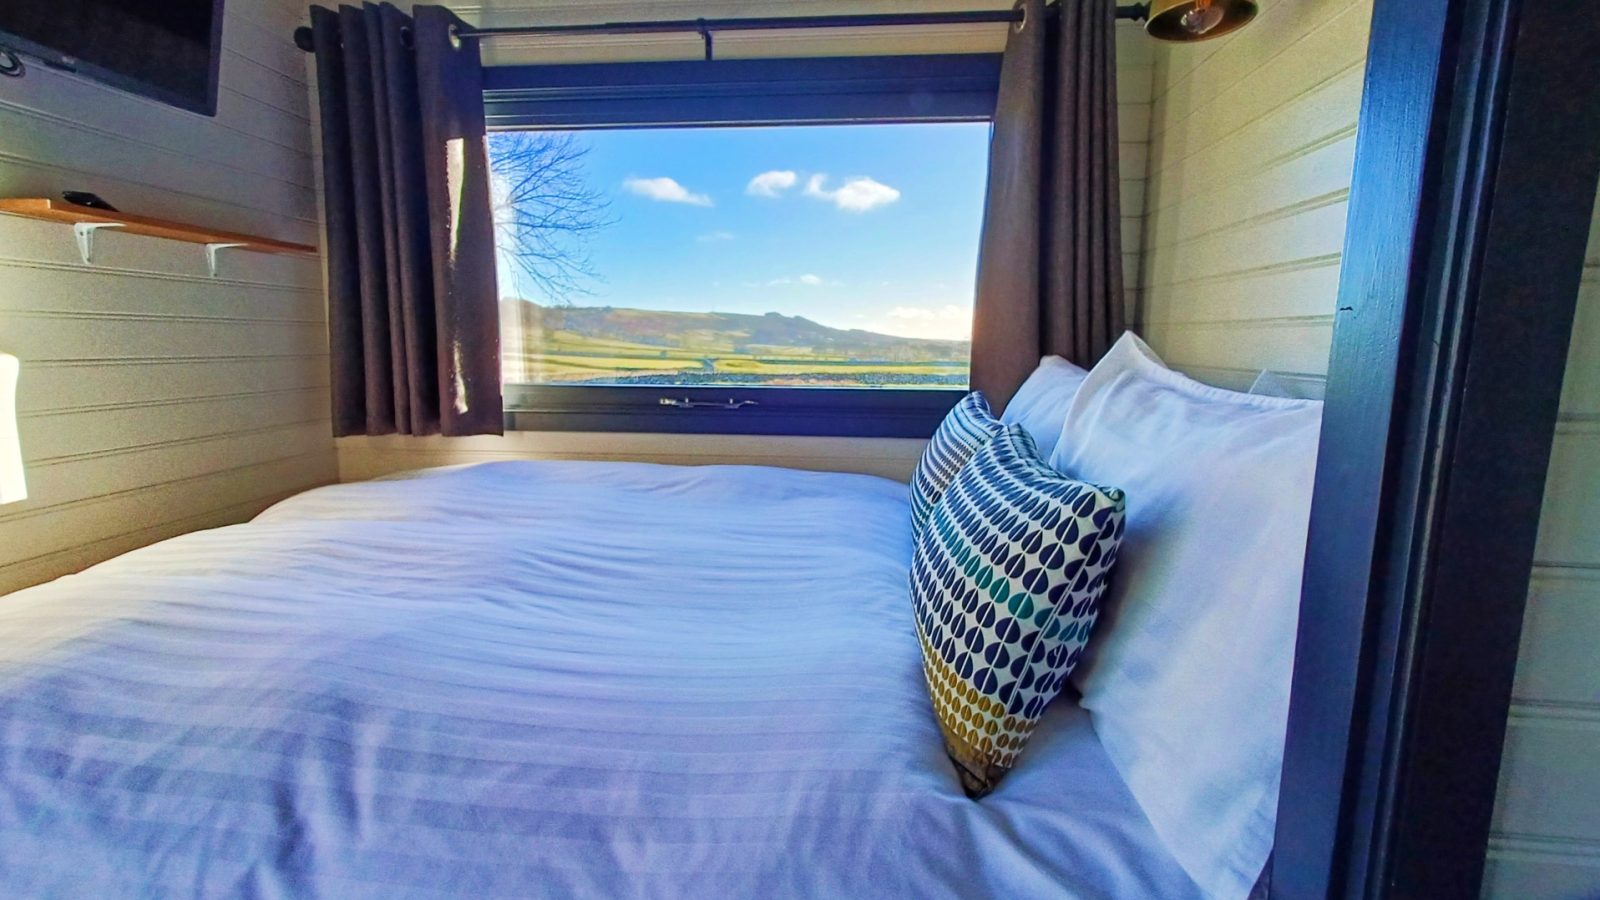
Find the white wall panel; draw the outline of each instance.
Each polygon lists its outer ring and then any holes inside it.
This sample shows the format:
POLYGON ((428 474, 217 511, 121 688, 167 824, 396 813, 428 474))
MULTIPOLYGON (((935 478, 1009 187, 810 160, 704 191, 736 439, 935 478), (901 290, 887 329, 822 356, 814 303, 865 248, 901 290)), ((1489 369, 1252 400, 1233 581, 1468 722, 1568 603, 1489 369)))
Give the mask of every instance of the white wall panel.
POLYGON ((1232 387, 1245 387, 1263 367, 1283 371, 1314 396, 1326 374, 1372 0, 1280 0, 1266 5, 1256 22, 1230 36, 1194 45, 1163 45, 1156 50, 1143 249, 1131 321, 1169 363, 1199 378, 1232 387))
POLYGON ((1496 898, 1591 898, 1600 896, 1600 209, 1594 215, 1563 391, 1563 397, 1542 510, 1535 565, 1525 616, 1486 876, 1485 896, 1496 898))
MULTIPOLYGON (((69 227, 0 214, 0 348, 24 360, 19 390, 20 427, 31 498, 0 508, 0 594, 61 575, 127 550, 186 531, 242 521, 277 499, 336 478, 328 418, 326 336, 320 260, 315 257, 223 252, 221 277, 210 278, 200 246, 102 231, 91 266, 81 262, 69 227)), ((285 0, 231 0, 225 14, 218 116, 202 117, 37 65, 23 79, 0 79, 0 196, 58 196, 62 190, 92 190, 127 211, 312 244, 319 239, 304 58, 290 41, 291 26, 305 6, 285 0)))

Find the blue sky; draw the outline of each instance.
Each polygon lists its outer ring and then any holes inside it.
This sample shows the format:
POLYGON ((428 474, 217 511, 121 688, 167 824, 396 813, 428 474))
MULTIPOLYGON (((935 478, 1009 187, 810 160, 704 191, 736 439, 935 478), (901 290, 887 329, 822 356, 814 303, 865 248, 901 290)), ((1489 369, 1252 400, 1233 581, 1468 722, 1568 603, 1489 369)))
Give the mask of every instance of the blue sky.
MULTIPOLYGON (((917 337, 967 338, 986 175, 988 124, 884 125, 588 131, 578 137, 590 149, 584 163, 590 183, 610 197, 613 224, 592 238, 588 253, 601 278, 587 283, 591 294, 571 297, 573 303, 677 310, 799 314, 833 327, 858 328, 917 337)), ((502 293, 543 301, 531 284, 502 268, 502 293)))

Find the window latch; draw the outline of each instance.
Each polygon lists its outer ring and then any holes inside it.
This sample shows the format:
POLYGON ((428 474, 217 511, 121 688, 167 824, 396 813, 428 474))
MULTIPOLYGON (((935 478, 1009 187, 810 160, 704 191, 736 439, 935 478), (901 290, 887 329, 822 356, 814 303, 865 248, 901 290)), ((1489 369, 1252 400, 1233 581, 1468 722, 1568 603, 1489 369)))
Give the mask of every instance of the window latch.
POLYGON ((706 401, 683 398, 663 397, 658 400, 659 405, 684 409, 709 408, 731 410, 737 410, 750 406, 759 405, 757 401, 746 399, 738 399, 730 398, 725 401, 706 401))

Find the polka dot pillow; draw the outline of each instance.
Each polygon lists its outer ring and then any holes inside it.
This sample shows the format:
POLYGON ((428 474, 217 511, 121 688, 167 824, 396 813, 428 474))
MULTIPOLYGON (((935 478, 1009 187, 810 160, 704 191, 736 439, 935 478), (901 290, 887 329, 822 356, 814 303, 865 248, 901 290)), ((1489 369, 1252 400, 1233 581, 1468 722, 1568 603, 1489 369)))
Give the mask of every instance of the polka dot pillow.
POLYGON ((911 485, 912 530, 914 540, 919 537, 933 505, 962 468, 979 448, 1005 427, 992 413, 985 396, 980 392, 974 391, 961 400, 946 416, 925 449, 912 476, 911 485))
POLYGON ((1120 490, 1075 481, 1050 468, 1040 457, 1031 437, 1013 424, 978 449, 937 502, 916 545, 911 576, 911 593, 928 686, 947 749, 967 793, 976 798, 988 793, 1015 763, 1044 709, 1065 684, 1091 633, 1123 533, 1125 501, 1120 490))

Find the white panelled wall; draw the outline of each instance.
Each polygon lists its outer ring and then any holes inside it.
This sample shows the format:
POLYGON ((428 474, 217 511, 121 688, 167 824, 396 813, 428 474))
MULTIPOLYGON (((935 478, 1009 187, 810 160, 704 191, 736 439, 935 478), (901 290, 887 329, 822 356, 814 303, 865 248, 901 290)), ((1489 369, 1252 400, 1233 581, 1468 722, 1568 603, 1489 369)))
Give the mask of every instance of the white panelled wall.
POLYGON ((1485 894, 1494 898, 1600 898, 1600 209, 1597 205, 1591 230, 1544 504, 1501 771, 1498 801, 1488 857, 1485 894))
MULTIPOLYGON (((328 418, 325 322, 320 262, 316 256, 277 256, 223 251, 221 278, 210 279, 201 246, 102 231, 91 266, 81 263, 69 226, 0 214, 0 349, 23 360, 18 402, 30 498, 0 509, 0 594, 71 572, 111 556, 179 533, 247 520, 266 505, 337 476, 328 418)), ((304 7, 290 0, 230 0, 226 9, 218 116, 208 119, 34 64, 24 78, 0 78, 0 197, 58 197, 63 190, 92 190, 124 210, 315 245, 319 234, 303 59, 289 37, 304 7)))
MULTIPOLYGON (((1144 250, 1131 320, 1168 362, 1203 380, 1240 388, 1265 367, 1287 372, 1305 393, 1317 395, 1326 376, 1372 0, 1274 0, 1251 26, 1223 39, 1194 45, 1160 45, 1155 51, 1144 250)), ((1544 507, 1485 880, 1487 898, 1600 898, 1600 639, 1600 214, 1596 210, 1544 507)))
POLYGON ((1318 396, 1327 368, 1372 0, 1275 0, 1248 27, 1224 38, 1190 45, 1159 45, 1156 50, 1144 248, 1131 322, 1169 363, 1201 380, 1243 388, 1264 368, 1284 373, 1318 396))

